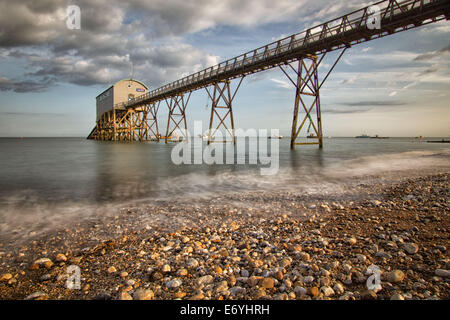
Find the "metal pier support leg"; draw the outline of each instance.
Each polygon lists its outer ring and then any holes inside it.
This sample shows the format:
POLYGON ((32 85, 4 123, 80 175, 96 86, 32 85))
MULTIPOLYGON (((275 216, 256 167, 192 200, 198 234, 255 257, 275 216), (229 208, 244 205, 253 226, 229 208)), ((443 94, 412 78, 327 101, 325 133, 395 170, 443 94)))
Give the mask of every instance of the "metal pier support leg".
POLYGON ((167 101, 167 99, 165 100, 169 110, 168 120, 166 133, 165 140, 165 144, 172 140, 171 136, 173 135, 178 128, 183 135, 184 141, 188 142, 188 134, 186 116, 186 109, 192 92, 190 91, 186 100, 184 94, 176 96, 170 98, 170 102, 167 101), (180 126, 184 123, 184 131, 180 126))
POLYGON ((160 104, 160 101, 156 102, 158 103, 153 103, 149 105, 148 106, 149 111, 148 126, 148 134, 152 133, 155 137, 158 142, 160 141, 160 137, 158 125, 157 116, 160 104))
POLYGON ((322 81, 319 81, 318 73, 318 69, 326 54, 322 55, 319 61, 317 56, 309 55, 298 61, 298 69, 295 69, 291 64, 287 64, 297 76, 296 82, 293 80, 280 64, 279 67, 295 87, 296 91, 291 137, 291 149, 295 149, 295 145, 319 145, 319 148, 323 148, 323 135, 320 96, 320 90, 323 85, 347 49, 348 48, 344 48, 322 81), (311 127, 314 129, 313 138, 317 141, 299 143, 297 140, 308 119, 311 127), (300 108, 302 110, 303 120, 299 123, 300 108), (316 121, 313 120, 314 108, 316 112, 316 121))
MULTIPOLYGON (((231 137, 233 144, 236 144, 235 130, 232 103, 243 81, 244 77, 242 77, 238 85, 233 94, 231 93, 230 82, 229 80, 222 81, 214 84, 214 90, 212 96, 207 88, 205 88, 212 102, 210 120, 208 136, 208 145, 213 142, 215 142, 214 139, 215 135, 222 125, 231 137), (214 115, 218 118, 219 122, 217 126, 214 126, 214 115), (225 121, 228 117, 230 119, 228 127, 225 121), (223 108, 223 112, 218 111, 223 108)), ((219 141, 225 143, 230 141, 223 140, 225 141, 219 141)))
POLYGON ((294 149, 296 144, 318 144, 321 149, 323 145, 323 141, 321 120, 320 99, 318 75, 318 65, 316 56, 310 56, 299 61, 297 74, 296 91, 291 139, 291 149, 294 149), (309 120, 314 130, 316 142, 298 143, 296 141, 300 133, 305 126, 306 120, 309 120), (299 115, 301 107, 305 113, 303 118, 299 125, 299 115), (313 119, 312 114, 314 109, 316 109, 316 123, 313 119))

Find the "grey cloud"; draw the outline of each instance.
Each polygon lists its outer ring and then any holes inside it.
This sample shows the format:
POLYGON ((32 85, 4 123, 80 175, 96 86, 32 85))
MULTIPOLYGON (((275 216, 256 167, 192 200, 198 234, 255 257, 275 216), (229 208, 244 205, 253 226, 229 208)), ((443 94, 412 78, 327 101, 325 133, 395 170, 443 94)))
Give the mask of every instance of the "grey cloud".
POLYGON ((401 106, 406 105, 406 102, 400 101, 385 101, 379 100, 381 101, 367 101, 347 102, 343 102, 339 104, 342 105, 347 106, 354 107, 352 106, 361 107, 370 107, 389 106, 401 106))
POLYGON ((430 52, 423 54, 417 56, 414 60, 415 61, 426 61, 433 58, 441 56, 444 54, 450 53, 450 44, 445 47, 439 50, 434 52, 430 52))
POLYGON ((48 78, 44 78, 37 81, 33 80, 13 81, 12 80, 6 81, 0 81, 0 91, 13 91, 18 93, 37 92, 41 92, 45 91, 51 87, 55 84, 55 80, 48 78))
POLYGON ((329 3, 324 0, 312 2, 304 0, 251 0, 247 1, 233 0, 201 0, 195 1, 173 0, 132 0, 125 2, 117 0, 79 0, 73 3, 81 7, 81 30, 68 30, 65 23, 67 2, 62 0, 28 0, 16 1, 0 0, 0 49, 8 50, 7 58, 25 59, 28 63, 31 70, 22 78, 8 84, 1 84, 0 90, 12 90, 18 92, 42 91, 59 82, 66 82, 83 85, 107 84, 131 75, 128 55, 135 65, 135 76, 156 86, 219 62, 218 58, 181 41, 179 36, 212 28, 219 25, 250 26, 302 17, 307 21, 338 13, 355 5, 358 1, 338 1, 336 5, 328 6, 328 11, 321 10, 329 3))
POLYGON ((336 114, 351 114, 368 112, 369 111, 373 109, 371 108, 361 108, 357 109, 353 108, 351 109, 336 109, 332 108, 332 109, 323 108, 322 111, 323 113, 336 114))
POLYGON ((378 107, 388 107, 403 106, 407 104, 406 102, 402 101, 385 101, 381 100, 379 101, 367 101, 345 102, 339 103, 337 104, 345 107, 341 108, 324 108, 321 110, 325 113, 336 114, 351 114, 368 112, 377 108, 378 107))

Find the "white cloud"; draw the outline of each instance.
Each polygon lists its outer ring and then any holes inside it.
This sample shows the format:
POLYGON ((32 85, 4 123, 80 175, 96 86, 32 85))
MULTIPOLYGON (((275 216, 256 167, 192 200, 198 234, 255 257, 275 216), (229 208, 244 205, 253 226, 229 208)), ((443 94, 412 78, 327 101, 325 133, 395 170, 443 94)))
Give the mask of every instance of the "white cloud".
POLYGON ((278 87, 288 89, 290 89, 294 86, 286 81, 273 78, 272 78, 269 80, 277 84, 278 87))

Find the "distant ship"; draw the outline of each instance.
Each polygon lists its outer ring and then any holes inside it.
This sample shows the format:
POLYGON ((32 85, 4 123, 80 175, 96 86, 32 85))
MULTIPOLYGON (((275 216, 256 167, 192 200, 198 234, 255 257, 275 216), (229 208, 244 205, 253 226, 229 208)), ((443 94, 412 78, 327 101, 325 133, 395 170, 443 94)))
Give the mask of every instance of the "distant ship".
POLYGON ((267 138, 270 139, 283 139, 283 136, 272 136, 274 137, 271 136, 267 138))
POLYGON ((357 138, 369 138, 371 137, 365 134, 362 135, 354 137, 357 138))
POLYGON ((388 137, 381 137, 377 135, 374 136, 370 138, 373 139, 388 139, 388 137))

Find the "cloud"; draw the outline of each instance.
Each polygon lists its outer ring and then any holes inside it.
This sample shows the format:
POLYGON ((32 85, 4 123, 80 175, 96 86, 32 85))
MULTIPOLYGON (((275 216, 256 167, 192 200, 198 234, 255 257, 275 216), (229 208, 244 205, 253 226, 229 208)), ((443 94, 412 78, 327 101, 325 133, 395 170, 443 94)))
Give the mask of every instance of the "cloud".
POLYGON ((450 44, 437 51, 427 52, 428 53, 418 55, 415 59, 414 57, 414 61, 428 61, 434 58, 443 56, 444 55, 448 55, 450 52, 450 44))
POLYGON ((38 81, 32 80, 22 80, 16 81, 5 78, 0 78, 0 91, 13 91, 17 93, 36 92, 42 92, 47 90, 55 84, 55 80, 50 78, 46 77, 38 81))
POLYGON ((358 107, 365 106, 371 107, 388 106, 402 106, 407 104, 406 102, 402 101, 396 101, 380 100, 378 101, 363 101, 349 102, 345 102, 339 103, 340 105, 351 106, 360 106, 358 107))
POLYGON ((57 83, 64 82, 80 85, 106 85, 130 75, 130 61, 134 63, 135 77, 153 85, 158 86, 220 62, 219 57, 191 45, 183 41, 183 36, 221 26, 237 26, 247 28, 263 24, 302 19, 302 23, 312 23, 316 19, 320 21, 362 5, 358 0, 345 1, 340 0, 331 6, 324 0, 311 1, 303 0, 247 0, 199 0, 195 1, 173 0, 131 0, 127 1, 111 0, 78 0, 75 4, 81 7, 81 30, 69 30, 66 26, 66 1, 58 0, 28 0, 14 1, 0 0, 0 42, 1 56, 10 59, 20 59, 26 63, 27 74, 9 84, 1 84, 0 90, 12 90, 18 92, 39 92, 57 83))
POLYGON ((371 110, 371 108, 347 109, 341 109, 331 108, 333 109, 324 108, 323 110, 322 108, 322 113, 337 114, 349 114, 362 113, 367 112, 371 110))
POLYGON ((403 106, 408 103, 401 101, 396 101, 380 100, 378 101, 366 101, 346 102, 336 103, 344 108, 323 108, 321 112, 332 114, 352 114, 369 112, 377 108, 382 107, 386 107, 403 106))
POLYGON ((293 87, 294 86, 290 83, 289 82, 277 79, 272 78, 269 80, 277 84, 278 87, 288 89, 292 89, 293 87))

